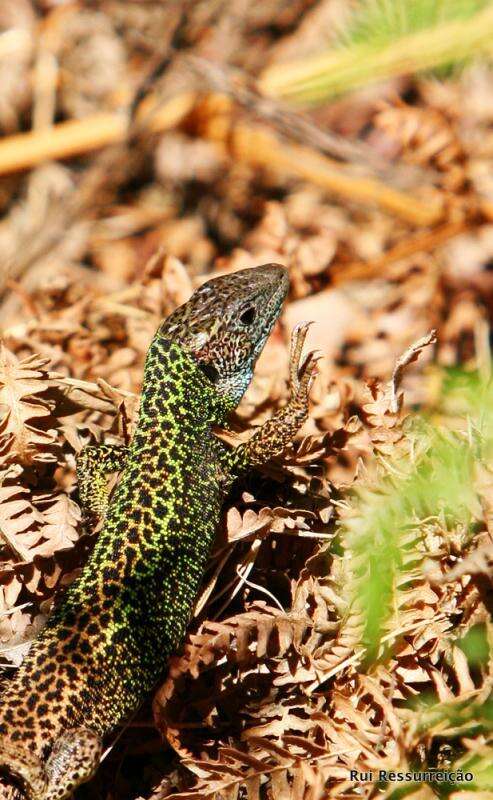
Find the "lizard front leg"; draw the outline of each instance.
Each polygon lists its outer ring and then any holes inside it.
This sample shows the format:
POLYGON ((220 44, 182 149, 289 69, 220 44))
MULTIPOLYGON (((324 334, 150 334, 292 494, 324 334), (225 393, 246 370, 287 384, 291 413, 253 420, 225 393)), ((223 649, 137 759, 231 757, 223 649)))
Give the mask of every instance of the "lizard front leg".
POLYGON ((302 352, 310 322, 304 322, 296 326, 292 333, 290 359, 290 398, 288 403, 258 429, 248 441, 229 453, 231 474, 236 478, 250 468, 260 466, 282 453, 291 443, 295 435, 307 417, 309 408, 309 392, 316 373, 316 364, 318 360, 313 351, 309 352, 306 357, 302 359, 302 352))
POLYGON ((123 470, 129 451, 129 447, 122 445, 116 445, 104 444, 102 445, 89 445, 82 448, 77 457, 77 478, 80 498, 83 511, 86 517, 100 519, 105 516, 108 504, 109 494, 106 477, 109 473, 123 470))

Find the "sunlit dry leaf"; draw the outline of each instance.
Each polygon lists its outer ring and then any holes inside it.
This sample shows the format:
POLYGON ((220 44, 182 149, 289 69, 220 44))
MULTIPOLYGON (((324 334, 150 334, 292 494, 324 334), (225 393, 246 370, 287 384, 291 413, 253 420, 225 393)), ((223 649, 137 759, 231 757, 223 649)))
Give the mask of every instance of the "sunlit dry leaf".
POLYGON ((45 368, 48 360, 33 356, 18 362, 14 355, 2 347, 0 354, 0 456, 4 463, 19 462, 26 465, 34 461, 55 461, 56 457, 53 450, 53 446, 57 439, 56 431, 41 426, 35 421, 43 418, 49 418, 51 414, 50 402, 46 399, 46 393, 52 383, 45 368))
POLYGON ((63 492, 57 496, 37 497, 38 508, 43 508, 43 519, 45 524, 41 526, 40 533, 46 541, 42 548, 38 548, 37 552, 44 555, 51 555, 57 550, 72 546, 79 536, 78 528, 81 518, 80 507, 63 492))

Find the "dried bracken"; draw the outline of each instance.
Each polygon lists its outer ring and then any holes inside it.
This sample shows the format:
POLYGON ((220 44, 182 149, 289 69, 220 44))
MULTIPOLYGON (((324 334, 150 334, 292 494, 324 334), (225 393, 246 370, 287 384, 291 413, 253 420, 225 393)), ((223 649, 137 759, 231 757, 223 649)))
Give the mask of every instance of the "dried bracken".
MULTIPOLYGON (((0 128, 7 136, 0 144, 0 337, 0 665, 7 681, 67 583, 75 577, 99 533, 80 508, 74 469, 77 453, 88 442, 128 443, 136 417, 146 351, 158 323, 210 276, 276 260, 289 268, 291 288, 286 308, 257 365, 254 380, 222 438, 233 447, 287 401, 289 331, 302 320, 313 320, 308 343, 322 355, 311 395, 311 415, 290 450, 234 488, 227 502, 186 641, 172 659, 154 698, 118 739, 87 794, 92 797, 210 800, 313 800, 410 796, 416 799, 491 797, 493 672, 491 606, 493 555, 493 431, 490 342, 493 291, 492 66, 486 61, 443 76, 391 73, 386 81, 303 114, 266 90, 272 76, 298 96, 298 65, 283 62, 322 51, 351 18, 353 4, 330 1, 195 3, 103 1, 88 3, 8 1, 0 11, 0 128), (436 767, 474 773, 473 783, 444 785, 351 780, 350 772, 417 771, 436 767)), ((476 5, 487 21, 492 12, 481 2, 476 5)), ((364 65, 354 73, 358 85, 366 76, 364 65)))

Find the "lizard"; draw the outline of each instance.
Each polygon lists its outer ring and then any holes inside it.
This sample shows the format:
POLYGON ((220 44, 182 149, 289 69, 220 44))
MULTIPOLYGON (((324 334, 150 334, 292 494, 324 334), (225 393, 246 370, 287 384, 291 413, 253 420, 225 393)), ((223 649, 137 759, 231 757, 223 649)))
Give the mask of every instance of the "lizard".
POLYGON ((129 446, 88 445, 81 449, 77 462, 78 492, 83 510, 104 520, 92 551, 78 578, 69 585, 0 698, 0 799, 16 793, 31 800, 63 800, 94 775, 100 761, 103 739, 133 714, 163 674, 168 657, 175 652, 184 637, 212 545, 225 496, 235 480, 284 451, 307 416, 310 386, 317 368, 314 351, 301 358, 309 323, 301 323, 292 334, 290 364, 290 400, 244 442, 231 450, 215 433, 217 427, 227 427, 228 415, 235 409, 251 380, 255 363, 278 317, 289 288, 287 269, 273 263, 213 278, 202 285, 158 327, 146 357, 138 420, 129 446), (120 470, 120 478, 110 499, 105 475, 120 470))

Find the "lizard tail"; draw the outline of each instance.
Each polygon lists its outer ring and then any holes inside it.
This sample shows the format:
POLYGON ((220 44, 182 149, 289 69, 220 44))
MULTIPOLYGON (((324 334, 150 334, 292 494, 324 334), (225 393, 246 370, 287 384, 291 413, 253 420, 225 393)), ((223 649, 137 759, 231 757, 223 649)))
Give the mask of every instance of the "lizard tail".
POLYGON ((43 796, 46 785, 45 773, 40 759, 27 749, 12 742, 2 741, 0 745, 0 800, 20 800, 20 798, 28 798, 28 800, 38 800, 43 796))

